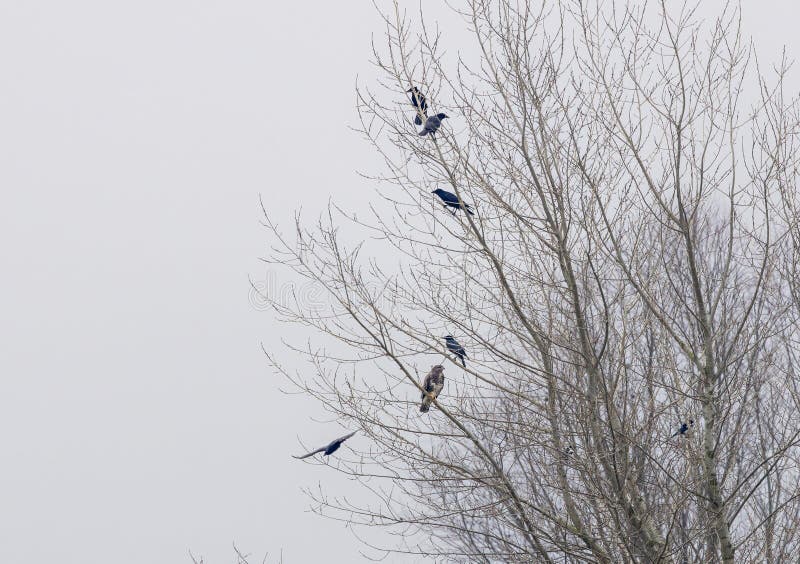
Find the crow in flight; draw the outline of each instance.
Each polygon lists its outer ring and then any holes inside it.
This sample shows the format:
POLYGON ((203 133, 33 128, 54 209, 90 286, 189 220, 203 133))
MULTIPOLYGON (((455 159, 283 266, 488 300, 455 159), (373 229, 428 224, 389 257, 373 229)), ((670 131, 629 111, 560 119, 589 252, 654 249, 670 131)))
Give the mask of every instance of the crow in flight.
POLYGON ((448 350, 460 359, 464 368, 466 368, 465 360, 467 357, 465 350, 450 334, 444 337, 446 344, 448 350))
POLYGON ((471 215, 474 215, 470 205, 462 202, 456 195, 452 193, 439 188, 431 192, 437 195, 443 202, 446 207, 454 208, 453 209, 452 213, 455 214, 455 210, 459 209, 463 209, 471 215))
POLYGON ((442 123, 441 121, 449 117, 443 113, 436 114, 438 115, 428 117, 422 131, 418 133, 421 136, 432 135, 438 130, 442 123))
POLYGON ((419 91, 417 87, 413 87, 406 92, 411 94, 411 103, 418 110, 414 121, 416 125, 422 125, 422 120, 421 115, 424 115, 427 119, 427 102, 425 96, 419 91))
POLYGON ((329 456, 334 452, 339 449, 343 442, 355 435, 357 431, 354 432, 339 438, 333 441, 327 445, 301 456, 292 456, 297 459, 303 459, 311 456, 315 454, 320 452, 324 452, 323 456, 329 456))

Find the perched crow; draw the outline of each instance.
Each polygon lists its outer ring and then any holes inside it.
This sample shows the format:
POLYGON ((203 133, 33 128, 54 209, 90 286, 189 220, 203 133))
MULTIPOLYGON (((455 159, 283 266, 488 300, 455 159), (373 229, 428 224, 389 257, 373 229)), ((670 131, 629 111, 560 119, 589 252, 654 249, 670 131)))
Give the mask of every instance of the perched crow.
POLYGON ((443 120, 449 117, 443 113, 436 114, 438 115, 428 117, 422 131, 418 133, 421 136, 432 135, 438 130, 442 123, 442 119, 443 120))
POLYGON ((333 441, 327 445, 301 456, 293 456, 294 458, 299 459, 303 459, 311 456, 315 454, 320 452, 324 452, 323 456, 329 456, 334 452, 339 449, 343 442, 355 435, 357 431, 354 432, 339 438, 333 441))
POLYGON ((690 419, 688 423, 688 424, 685 422, 681 424, 679 430, 671 436, 673 438, 679 435, 685 435, 691 427, 692 429, 694 425, 694 423, 693 419, 690 419))
POLYGON ((444 382, 444 377, 443 373, 444 367, 440 365, 434 365, 424 379, 423 384, 422 402, 420 408, 420 412, 424 413, 429 411, 430 406, 433 400, 437 398, 443 388, 444 382))
POLYGON ((462 202, 455 194, 441 189, 438 189, 431 192, 437 195, 443 202, 446 207, 454 208, 453 209, 452 213, 455 214, 455 210, 459 209, 463 209, 471 215, 474 215, 470 205, 462 202))
POLYGON ((414 121, 416 125, 422 125, 422 120, 420 114, 424 115, 427 119, 427 102, 425 96, 419 91, 417 87, 413 87, 406 92, 411 94, 411 103, 418 110, 414 121))
POLYGON ((451 335, 448 335, 444 337, 446 343, 447 349, 461 360, 463 367, 466 368, 465 360, 467 357, 465 350, 451 335))

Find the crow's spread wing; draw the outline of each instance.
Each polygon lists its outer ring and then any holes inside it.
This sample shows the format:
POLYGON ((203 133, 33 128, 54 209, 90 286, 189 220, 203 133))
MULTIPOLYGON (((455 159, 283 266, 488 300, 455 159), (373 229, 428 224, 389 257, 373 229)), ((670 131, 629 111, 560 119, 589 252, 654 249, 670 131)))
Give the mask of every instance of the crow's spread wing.
POLYGON ((320 452, 324 452, 326 450, 327 446, 325 446, 301 456, 295 456, 293 455, 294 458, 299 459, 304 459, 314 455, 320 452))
POLYGON ((357 433, 357 430, 339 438, 332 442, 337 442, 341 443, 345 441, 350 438, 357 433))

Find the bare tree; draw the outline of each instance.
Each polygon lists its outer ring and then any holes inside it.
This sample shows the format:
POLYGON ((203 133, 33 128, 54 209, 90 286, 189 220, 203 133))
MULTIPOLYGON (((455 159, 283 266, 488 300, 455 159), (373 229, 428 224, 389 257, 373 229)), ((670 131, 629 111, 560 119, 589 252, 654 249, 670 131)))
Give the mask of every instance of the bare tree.
POLYGON ((385 14, 386 40, 373 53, 383 79, 358 93, 362 133, 386 161, 380 193, 384 200, 367 220, 335 208, 314 226, 299 220, 290 238, 265 214, 274 250, 266 260, 326 289, 328 308, 272 300, 280 318, 334 337, 340 345, 298 347, 317 371, 313 378, 282 371, 299 389, 316 398, 348 427, 365 430, 330 465, 360 481, 373 500, 363 505, 314 493, 320 512, 356 525, 381 525, 398 534, 398 545, 384 548, 445 561, 482 562, 786 562, 800 554, 799 425, 800 203, 796 192, 798 103, 783 92, 788 62, 764 70, 742 34, 738 9, 726 7, 714 21, 701 21, 692 6, 669 2, 600 4, 582 1, 470 0, 452 16, 468 30, 476 49, 445 52, 441 35, 420 15, 395 8, 385 14), (424 93, 431 111, 451 116, 433 137, 419 137, 407 91, 414 85, 424 93), (439 363, 445 365, 445 387, 429 414, 418 413, 421 377, 439 363), (472 206, 476 215, 443 208, 430 193, 444 187, 472 206), (469 353, 466 369, 443 345, 442 335, 453 334, 469 353), (348 245, 339 228, 363 230, 366 245, 348 245))
MULTIPOLYGON (((248 553, 244 553, 238 548, 234 541, 233 545, 233 549, 237 559, 235 564, 251 564, 251 559, 252 555, 248 553)), ((189 554, 193 564, 204 564, 204 559, 202 556, 197 559, 190 549, 189 554)), ((266 553, 261 562, 261 564, 268 564, 269 553, 266 553)), ((279 556, 279 560, 275 564, 283 564, 283 553, 281 549, 279 556)))

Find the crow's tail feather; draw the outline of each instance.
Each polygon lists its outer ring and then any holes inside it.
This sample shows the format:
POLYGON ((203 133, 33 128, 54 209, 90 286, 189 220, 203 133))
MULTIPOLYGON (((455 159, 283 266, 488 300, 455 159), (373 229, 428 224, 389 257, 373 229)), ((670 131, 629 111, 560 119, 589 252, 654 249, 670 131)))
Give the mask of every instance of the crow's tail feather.
POLYGON ((422 125, 422 120, 419 114, 417 114, 415 118, 414 123, 419 126, 420 125, 422 125))

